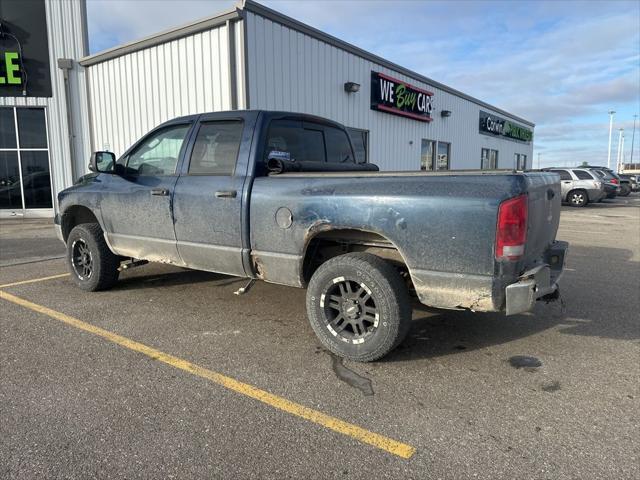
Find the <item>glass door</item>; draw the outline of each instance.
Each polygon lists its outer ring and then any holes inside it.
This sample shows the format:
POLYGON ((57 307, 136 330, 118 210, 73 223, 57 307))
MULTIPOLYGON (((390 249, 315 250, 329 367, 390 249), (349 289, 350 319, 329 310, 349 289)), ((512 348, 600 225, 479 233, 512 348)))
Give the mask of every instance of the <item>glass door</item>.
POLYGON ((0 112, 0 216, 16 216, 20 215, 49 216, 53 214, 53 204, 50 169, 48 137, 45 109, 41 107, 1 107, 0 112))

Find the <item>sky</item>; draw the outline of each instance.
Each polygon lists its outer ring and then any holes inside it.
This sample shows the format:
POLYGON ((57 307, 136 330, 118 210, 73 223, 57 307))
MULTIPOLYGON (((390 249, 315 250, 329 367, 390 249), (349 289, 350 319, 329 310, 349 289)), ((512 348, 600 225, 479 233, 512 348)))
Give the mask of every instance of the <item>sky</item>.
MULTIPOLYGON (((640 2, 622 0, 492 1, 470 0, 466 1, 300 0, 263 0, 263 4, 348 42, 535 123, 534 148, 534 166, 594 164, 606 164, 609 133, 609 110, 615 110, 611 156, 613 165, 617 154, 619 129, 624 128, 624 159, 630 161, 634 115, 640 114, 640 2)), ((236 2, 225 0, 87 0, 90 49, 94 53, 231 8, 236 2)), ((634 162, 640 162, 640 117, 636 126, 634 162)))

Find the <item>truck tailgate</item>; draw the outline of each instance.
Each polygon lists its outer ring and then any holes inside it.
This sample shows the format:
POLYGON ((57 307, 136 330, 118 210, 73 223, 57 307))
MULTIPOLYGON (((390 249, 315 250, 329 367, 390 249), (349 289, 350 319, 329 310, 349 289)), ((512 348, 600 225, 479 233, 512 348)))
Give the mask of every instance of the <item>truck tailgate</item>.
POLYGON ((560 220, 561 198, 559 175, 548 172, 534 172, 525 174, 528 184, 528 227, 525 254, 525 266, 542 257, 546 249, 554 242, 560 220))

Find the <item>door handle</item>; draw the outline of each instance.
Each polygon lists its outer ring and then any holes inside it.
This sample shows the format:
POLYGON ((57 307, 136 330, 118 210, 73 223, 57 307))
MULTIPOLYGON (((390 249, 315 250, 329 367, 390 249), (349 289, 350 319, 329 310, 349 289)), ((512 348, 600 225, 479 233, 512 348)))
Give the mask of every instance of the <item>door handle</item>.
POLYGON ((220 198, 234 198, 238 195, 236 190, 230 190, 228 191, 216 191, 215 193, 215 197, 220 198))
POLYGON ((164 188, 155 188, 150 190, 151 195, 156 196, 168 196, 169 194, 169 190, 164 188))

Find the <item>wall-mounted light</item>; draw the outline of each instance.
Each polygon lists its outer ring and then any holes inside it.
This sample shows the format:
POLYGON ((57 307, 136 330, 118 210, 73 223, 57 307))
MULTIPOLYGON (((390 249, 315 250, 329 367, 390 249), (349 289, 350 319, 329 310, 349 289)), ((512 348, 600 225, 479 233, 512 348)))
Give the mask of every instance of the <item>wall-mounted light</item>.
POLYGON ((442 110, 441 113, 441 117, 450 117, 452 112, 448 110, 442 110))
POLYGON ((350 93, 354 93, 358 92, 360 88, 360 84, 353 82, 348 82, 344 83, 344 88, 345 92, 350 93))

